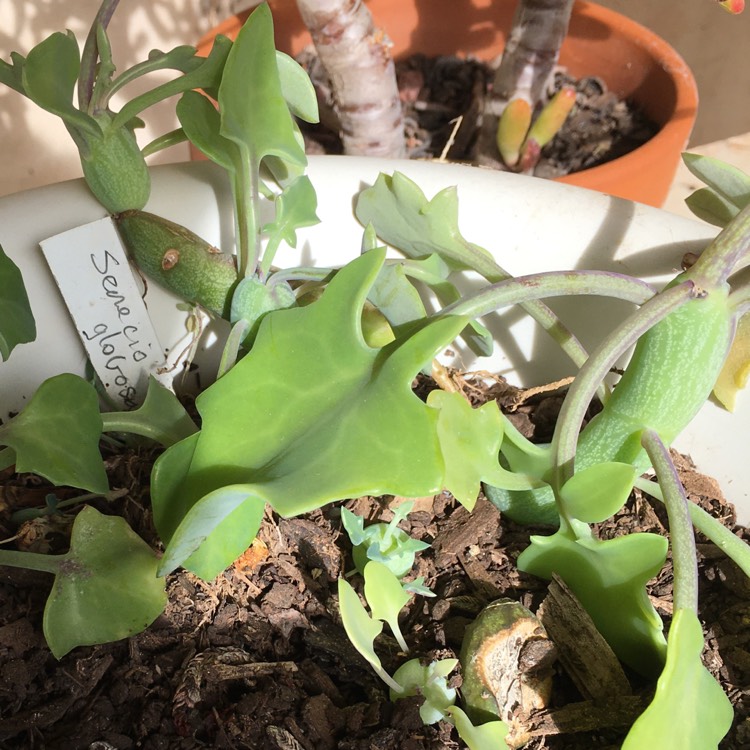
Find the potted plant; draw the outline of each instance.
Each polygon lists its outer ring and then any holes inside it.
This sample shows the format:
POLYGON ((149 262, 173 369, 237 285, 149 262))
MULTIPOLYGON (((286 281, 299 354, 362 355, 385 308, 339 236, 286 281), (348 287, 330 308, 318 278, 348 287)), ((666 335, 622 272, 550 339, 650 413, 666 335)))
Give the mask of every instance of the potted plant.
MULTIPOLYGON (((656 35, 614 12, 589 3, 571 3, 545 4, 541 10, 535 3, 491 3, 454 4, 448 2, 424 6, 379 0, 358 6, 356 17, 342 10, 338 2, 300 1, 301 18, 295 3, 280 2, 276 6, 278 48, 297 56, 314 38, 326 67, 340 67, 331 73, 334 95, 344 98, 341 111, 346 152, 396 156, 403 153, 402 124, 392 61, 384 67, 382 60, 405 58, 411 54, 472 56, 489 61, 500 55, 506 38, 515 40, 497 73, 493 96, 488 98, 477 160, 499 166, 495 139, 497 116, 507 101, 527 100, 536 113, 547 96, 546 82, 560 51, 560 62, 575 79, 598 75, 615 95, 635 102, 660 131, 632 154, 558 178, 563 181, 658 206, 662 204, 693 123, 698 99, 691 73, 677 54, 656 35), (326 23, 336 27, 357 23, 348 34, 327 34, 326 23), (519 80, 535 80, 530 90, 516 88, 519 80), (648 181, 641 179, 645 168, 651 170, 648 181), (356 77, 367 75, 366 85, 356 77), (542 29, 542 39, 533 37, 542 29)), ((233 36, 246 14, 226 20, 198 44, 205 49, 216 32, 233 36)), ((527 126, 505 127, 516 152, 526 143, 536 142, 540 137, 526 138, 527 126)), ((550 139, 561 115, 539 122, 545 141, 550 139)), ((517 170, 525 160, 518 157, 512 161, 517 170)), ((570 98, 563 96, 557 103, 570 105, 570 98)), ((467 122, 478 113, 467 112, 467 122)))
MULTIPOLYGON (((315 205, 291 111, 313 117, 311 89, 297 67, 274 50, 270 12, 261 5, 224 58, 218 90, 218 113, 200 93, 184 92, 177 109, 185 133, 228 173, 224 185, 236 207, 238 266, 227 275, 223 257, 188 229, 133 206, 113 215, 130 253, 151 277, 230 320, 231 330, 221 355, 220 378, 197 397, 200 430, 168 390, 151 382, 143 405, 132 411, 99 412, 94 387, 69 372, 44 381, 23 411, 0 426, 4 470, 31 471, 50 480, 41 518, 100 497, 115 503, 97 447, 102 432, 146 436, 163 445, 150 478, 154 522, 164 550, 157 556, 119 517, 86 506, 75 518, 69 550, 58 555, 4 549, 1 562, 55 575, 44 618, 44 633, 55 655, 141 632, 165 607, 164 576, 184 566, 169 585, 202 587, 234 561, 238 575, 263 559, 263 544, 246 552, 269 507, 288 519, 344 498, 385 493, 415 498, 448 489, 469 510, 475 505, 481 481, 508 519, 530 514, 560 527, 534 538, 521 563, 535 574, 559 573, 623 661, 656 677, 666 656, 656 694, 626 740, 627 746, 711 747, 716 745, 732 720, 727 700, 700 662, 700 630, 693 576, 695 551, 689 519, 747 570, 747 548, 718 522, 686 504, 665 450, 705 402, 730 350, 734 323, 748 305, 744 272, 724 279, 745 262, 745 211, 662 293, 639 278, 597 270, 553 271, 527 266, 519 279, 508 275, 491 255, 458 233, 455 193, 448 189, 429 201, 415 183, 399 172, 378 177, 362 192, 356 160, 320 161, 320 176, 349 172, 356 197, 355 223, 348 199, 345 222, 337 199, 315 205), (500 335, 493 337, 475 319, 520 302, 582 367, 566 398, 550 449, 532 446, 490 402, 475 410, 457 390, 436 389, 424 402, 411 391, 412 378, 447 346, 466 358, 471 348, 486 352, 492 338, 507 342, 508 321, 492 320, 500 335), (667 640, 645 598, 645 572, 659 570, 667 551, 664 537, 640 534, 597 543, 588 526, 616 512, 635 482, 652 493, 662 493, 669 514, 676 584, 674 621, 667 640), (582 343, 566 334, 539 298, 592 293, 638 304, 587 358, 582 343), (287 267, 280 246, 299 244, 303 228, 332 209, 334 238, 358 237, 354 260, 337 270, 309 264, 287 267), (638 348, 619 386, 581 436, 580 471, 572 470, 582 412, 631 343, 638 348), (442 309, 429 315, 409 278, 420 278, 442 309), (644 393, 656 398, 638 418, 624 404, 637 388, 636 408, 644 407, 644 393), (382 242, 399 249, 407 258, 386 264, 382 242), (684 389, 676 396, 654 391, 678 377, 684 389), (273 218, 261 219, 261 193, 276 204, 273 218), (637 479, 650 462, 657 468, 658 485, 637 479), (458 287, 450 271, 474 273, 458 287), (530 507, 519 506, 523 493, 533 495, 530 507), (593 581, 592 566, 605 574, 593 581), (79 487, 83 494, 53 488, 79 487), (676 711, 684 720, 675 732, 676 711)), ((425 595, 424 582, 399 580, 418 547, 393 525, 372 529, 343 514, 363 572, 369 614, 347 582, 338 583, 340 619, 354 646, 388 683, 398 700, 416 693, 422 721, 453 725, 469 747, 498 747, 515 720, 496 696, 496 716, 485 722, 484 688, 469 689, 477 648, 465 648, 463 706, 448 680, 454 661, 405 662, 401 670, 385 669, 375 637, 386 620, 403 648, 398 613, 412 592, 425 595)), ((193 731, 189 716, 205 680, 271 679, 283 684, 298 666, 280 661, 258 665, 234 648, 210 662, 200 659, 187 662, 171 710, 178 731, 193 731)), ((33 337, 34 287, 24 294, 15 247, 2 255, 3 355, 11 363, 33 337)), ((576 243, 586 229, 595 241, 605 216, 617 232, 635 214, 664 222, 661 213, 591 195, 592 215, 580 217, 576 243)), ((468 180, 486 192, 505 182, 578 205, 586 194, 512 175, 471 174, 468 180)), ((688 250, 701 250, 710 234, 679 219, 664 235, 672 241, 681 228, 688 243, 669 250, 665 272, 688 250)), ((705 173, 720 195, 718 205, 739 210, 736 175, 705 173)), ((323 566, 317 576, 326 575, 330 545, 315 535, 296 539, 323 566)), ((326 714, 347 721, 335 689, 319 678, 326 714)), ((268 724, 265 735, 279 745, 294 738, 294 727, 268 724)), ((528 355, 509 346, 499 358, 528 373, 528 355)), ((312 261, 323 259, 318 225, 305 235, 312 261)), ((319 746, 330 746, 339 730, 319 720, 319 746)), ((509 228, 525 240, 550 241, 519 222, 509 228)), ((26 94, 30 56, 13 60, 26 94)), ((645 261, 637 253, 610 259, 617 266, 645 261)), ((196 164, 177 178, 196 172, 214 178, 217 171, 196 164)), ((487 209, 477 203, 465 216, 470 224, 487 209)), ((117 297, 106 295, 105 303, 127 318, 117 297)), ((103 25, 94 26, 100 50, 105 50, 103 25)), ((745 367, 741 348, 731 379, 745 367)), ((511 212, 530 198, 516 192, 511 212)), ((101 338, 94 325, 81 338, 101 338)), ((426 174, 431 164, 407 167, 426 174)))

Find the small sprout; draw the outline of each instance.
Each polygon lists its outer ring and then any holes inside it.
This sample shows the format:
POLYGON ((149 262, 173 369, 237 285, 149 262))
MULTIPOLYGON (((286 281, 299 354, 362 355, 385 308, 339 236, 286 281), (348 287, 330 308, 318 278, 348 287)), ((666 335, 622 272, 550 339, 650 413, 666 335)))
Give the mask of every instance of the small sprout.
POLYGON ((534 168, 540 157, 542 148, 558 133, 576 102, 576 93, 574 87, 566 86, 555 94, 532 123, 532 112, 529 103, 521 99, 514 99, 507 106, 500 117, 496 138, 498 148, 504 163, 512 170, 527 172, 534 168))
POLYGON ((470 750, 506 750, 508 746, 505 739, 509 730, 503 721, 490 721, 479 726, 474 725, 464 711, 457 706, 452 706, 446 710, 460 737, 470 750))
POLYGON ((343 626, 352 644, 370 664, 381 679, 396 693, 401 693, 403 689, 383 668, 379 658, 374 649, 374 640, 381 633, 383 625, 380 621, 370 617, 353 588, 345 579, 339 579, 338 585, 339 605, 343 626))
POLYGON ((430 725, 449 718, 447 709, 455 704, 457 693, 456 689, 448 686, 447 676, 454 670, 458 663, 458 659, 448 659, 432 662, 426 666, 422 665, 418 659, 412 659, 403 664, 393 675, 393 679, 401 685, 403 689, 402 693, 391 692, 391 700, 395 701, 401 698, 419 695, 424 696, 424 702, 419 710, 420 716, 424 724, 430 725))
POLYGON ((530 128, 532 112, 530 104, 525 99, 514 99, 506 106, 499 120, 496 138, 498 148, 503 161, 512 170, 520 161, 523 146, 530 128))
POLYGON ((398 616, 403 607, 407 604, 411 597, 403 588, 400 581, 384 564, 374 561, 369 561, 364 568, 365 588, 365 597, 370 607, 373 618, 381 620, 388 624, 401 649, 405 652, 409 650, 399 626, 398 616))
POLYGON ((398 523, 406 517, 413 507, 414 501, 406 501, 394 509, 394 518, 388 523, 377 523, 364 528, 363 519, 345 508, 342 508, 342 522, 353 546, 353 558, 358 571, 363 573, 368 561, 377 561, 383 564, 396 576, 400 578, 407 574, 414 564, 416 553, 429 547, 429 544, 414 539, 398 527, 398 523))
POLYGON ((521 161, 521 170, 526 171, 532 169, 538 161, 542 148, 553 139, 560 130, 576 102, 576 93, 573 87, 562 87, 545 106, 530 128, 523 150, 521 161))

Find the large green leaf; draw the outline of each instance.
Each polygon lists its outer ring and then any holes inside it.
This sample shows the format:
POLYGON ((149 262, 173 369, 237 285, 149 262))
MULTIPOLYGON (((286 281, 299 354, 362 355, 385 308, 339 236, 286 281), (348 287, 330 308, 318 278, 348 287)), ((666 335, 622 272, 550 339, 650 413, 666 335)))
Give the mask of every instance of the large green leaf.
POLYGON ((13 350, 17 345, 33 341, 36 337, 36 326, 20 270, 6 254, 0 245, 0 358, 7 360, 13 350))
POLYGON ((583 530, 577 539, 562 530, 551 536, 532 536, 530 545, 518 558, 518 569, 549 579, 554 572, 565 581, 591 616, 599 630, 622 661, 644 674, 654 677, 660 673, 664 661, 665 645, 661 620, 649 600, 645 588, 646 582, 660 570, 666 558, 668 543, 665 537, 653 534, 638 533, 605 541, 596 540, 583 530))
POLYGON ((694 612, 683 609, 675 612, 668 638, 666 665, 658 681, 653 701, 632 727, 621 750, 710 750, 717 747, 730 728, 733 720, 733 710, 729 700, 702 662, 701 655, 704 643, 701 624, 694 612))
POLYGON ((219 106, 221 113, 221 134, 236 143, 256 171, 264 157, 274 155, 289 163, 303 165, 306 161, 303 148, 296 135, 295 126, 287 105, 280 79, 274 42, 271 12, 266 4, 261 4, 240 31, 227 58, 219 91, 219 106))
POLYGON ((102 494, 108 492, 108 482, 98 445, 103 426, 95 389, 80 377, 65 373, 47 380, 41 385, 23 412, 0 428, 0 445, 7 445, 16 452, 16 471, 37 473, 57 485, 69 485, 102 494))
MULTIPOLYGON (((272 312, 263 319, 252 351, 196 400, 204 423, 198 437, 167 451, 159 462, 158 481, 154 482, 153 501, 161 526, 175 530, 167 550, 172 565, 183 563, 187 547, 177 557, 170 554, 185 538, 200 539, 207 520, 217 523, 210 495, 224 487, 245 485, 246 495, 263 499, 284 517, 305 512, 335 500, 369 494, 394 494, 414 498, 442 490, 444 482, 444 463, 437 434, 438 412, 420 401, 410 388, 414 375, 456 336, 466 321, 459 317, 439 318, 412 329, 381 349, 367 346, 361 331, 361 315, 366 295, 384 261, 384 250, 371 250, 338 272, 320 299, 309 306, 272 312)), ((200 570, 202 576, 213 577, 221 567, 200 570)), ((231 563, 233 550, 227 551, 224 565, 231 563)))
POLYGON ((155 620, 164 609, 167 599, 163 580, 156 576, 157 558, 152 549, 119 517, 103 515, 90 506, 78 513, 73 528, 69 553, 60 557, 54 585, 48 599, 44 614, 44 633, 53 654, 59 659, 74 647, 115 641, 142 631, 155 620))

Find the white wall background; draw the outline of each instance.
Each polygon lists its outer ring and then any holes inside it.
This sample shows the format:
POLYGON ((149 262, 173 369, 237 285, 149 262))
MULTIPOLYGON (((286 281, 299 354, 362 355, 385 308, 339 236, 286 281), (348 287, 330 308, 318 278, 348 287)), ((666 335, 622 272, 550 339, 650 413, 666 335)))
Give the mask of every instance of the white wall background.
MULTIPOLYGON (((742 16, 732 17, 710 0, 600 0, 603 4, 627 15, 657 31, 678 49, 695 71, 702 105, 691 144, 696 145, 750 131, 750 67, 746 62, 750 41, 750 6, 742 16)), ((15 92, 0 87, 0 195, 79 176, 80 168, 76 153, 62 124, 55 117, 39 111, 15 92)), ((141 59, 154 47, 165 49, 178 44, 195 42, 215 15, 233 6, 252 4, 252 0, 179 0, 121 0, 112 28, 114 54, 121 70, 141 59)), ((99 5, 99 0, 0 0, 0 57, 8 61, 11 50, 26 53, 36 43, 54 31, 70 28, 83 43, 89 24, 99 5)), ((150 113, 150 127, 143 133, 143 143, 174 126, 168 103, 150 113)), ((159 155, 156 161, 177 161, 187 158, 187 148, 178 147, 159 155)))

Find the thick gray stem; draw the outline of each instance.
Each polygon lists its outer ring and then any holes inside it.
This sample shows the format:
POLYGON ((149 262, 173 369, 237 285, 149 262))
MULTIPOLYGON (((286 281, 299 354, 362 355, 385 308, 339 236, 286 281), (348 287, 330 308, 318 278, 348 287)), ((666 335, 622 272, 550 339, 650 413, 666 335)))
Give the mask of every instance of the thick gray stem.
POLYGON ((477 160, 483 164, 495 166, 499 159, 495 141, 498 119, 509 102, 518 98, 528 101, 533 110, 545 97, 559 55, 559 51, 567 33, 569 21, 574 0, 519 0, 511 31, 503 53, 502 60, 493 80, 492 89, 485 102, 482 125, 477 145, 477 160))
POLYGON ((399 158, 405 156, 402 109, 397 87, 394 64, 389 51, 390 41, 382 30, 376 28, 369 11, 362 0, 297 0, 301 15, 312 36, 320 59, 331 81, 345 153, 352 155, 364 155, 399 158))

